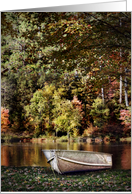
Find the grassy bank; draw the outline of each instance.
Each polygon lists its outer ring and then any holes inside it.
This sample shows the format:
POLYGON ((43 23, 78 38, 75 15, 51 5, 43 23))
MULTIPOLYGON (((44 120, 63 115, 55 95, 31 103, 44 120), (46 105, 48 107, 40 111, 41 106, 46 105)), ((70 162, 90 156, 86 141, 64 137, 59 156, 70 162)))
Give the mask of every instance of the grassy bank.
POLYGON ((47 191, 51 192, 56 191, 64 191, 68 192, 75 191, 83 191, 87 192, 92 191, 126 191, 128 192, 131 191, 131 170, 109 170, 95 171, 72 174, 68 174, 60 175, 52 171, 51 168, 43 167, 6 167, 2 166, 1 169, 1 191, 30 191, 47 191))

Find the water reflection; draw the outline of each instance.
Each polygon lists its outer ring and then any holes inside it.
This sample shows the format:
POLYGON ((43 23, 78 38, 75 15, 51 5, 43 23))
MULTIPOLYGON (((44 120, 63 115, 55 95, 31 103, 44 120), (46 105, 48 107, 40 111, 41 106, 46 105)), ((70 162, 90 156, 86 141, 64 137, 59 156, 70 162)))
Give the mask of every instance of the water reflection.
POLYGON ((121 144, 123 143, 117 144, 100 144, 78 143, 68 143, 64 142, 66 143, 44 143, 40 144, 26 143, 21 143, 7 144, 9 145, 2 144, 1 147, 1 165, 8 166, 50 166, 47 162, 47 161, 42 151, 42 149, 55 149, 74 150, 79 150, 92 151, 103 152, 113 154, 112 159, 113 157, 113 169, 131 169, 131 144, 121 144))
POLYGON ((122 151, 121 160, 121 164, 123 169, 127 169, 129 165, 130 167, 131 165, 131 148, 129 147, 127 148, 126 148, 122 151))

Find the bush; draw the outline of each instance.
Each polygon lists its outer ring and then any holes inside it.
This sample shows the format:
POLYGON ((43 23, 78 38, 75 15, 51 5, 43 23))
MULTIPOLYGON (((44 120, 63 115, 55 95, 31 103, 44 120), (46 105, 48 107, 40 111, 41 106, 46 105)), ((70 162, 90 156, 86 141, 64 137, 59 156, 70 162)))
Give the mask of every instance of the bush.
POLYGON ((121 123, 124 127, 124 132, 130 132, 131 130, 131 108, 127 109, 129 110, 122 109, 124 110, 120 110, 120 118, 119 118, 122 122, 121 123))
POLYGON ((9 120, 9 116, 8 112, 9 114, 9 109, 8 109, 1 107, 1 132, 7 132, 7 131, 9 127, 10 122, 9 120))

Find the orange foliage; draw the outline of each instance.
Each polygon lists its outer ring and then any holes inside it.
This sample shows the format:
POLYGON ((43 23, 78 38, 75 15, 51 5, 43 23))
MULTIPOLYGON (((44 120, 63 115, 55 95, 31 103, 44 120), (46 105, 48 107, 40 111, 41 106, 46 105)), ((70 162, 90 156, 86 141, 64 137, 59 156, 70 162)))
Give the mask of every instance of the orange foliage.
POLYGON ((8 112, 9 114, 9 109, 8 109, 1 107, 1 132, 6 132, 9 127, 10 122, 9 120, 9 116, 8 112))
POLYGON ((73 106, 76 108, 80 111, 81 114, 82 112, 82 102, 78 100, 77 96, 74 96, 72 102, 73 106))

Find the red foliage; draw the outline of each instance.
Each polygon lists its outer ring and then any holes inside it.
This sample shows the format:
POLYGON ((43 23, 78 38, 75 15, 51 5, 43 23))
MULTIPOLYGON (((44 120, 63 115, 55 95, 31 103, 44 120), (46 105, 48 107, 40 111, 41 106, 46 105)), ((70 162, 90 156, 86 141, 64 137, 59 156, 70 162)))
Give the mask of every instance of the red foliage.
POLYGON ((120 118, 118 119, 122 120, 121 124, 124 125, 124 131, 127 131, 131 129, 131 112, 132 111, 128 110, 123 109, 125 110, 120 110, 120 118))
POLYGON ((115 51, 117 52, 112 52, 110 56, 111 59, 118 60, 119 61, 121 59, 120 52, 115 51))
POLYGON ((6 132, 9 127, 10 122, 9 119, 9 115, 8 112, 9 114, 9 109, 4 109, 6 108, 1 107, 1 132, 6 132))
POLYGON ((114 97, 115 96, 115 92, 119 89, 119 83, 115 80, 109 84, 111 85, 110 86, 108 92, 108 98, 110 99, 114 97))

